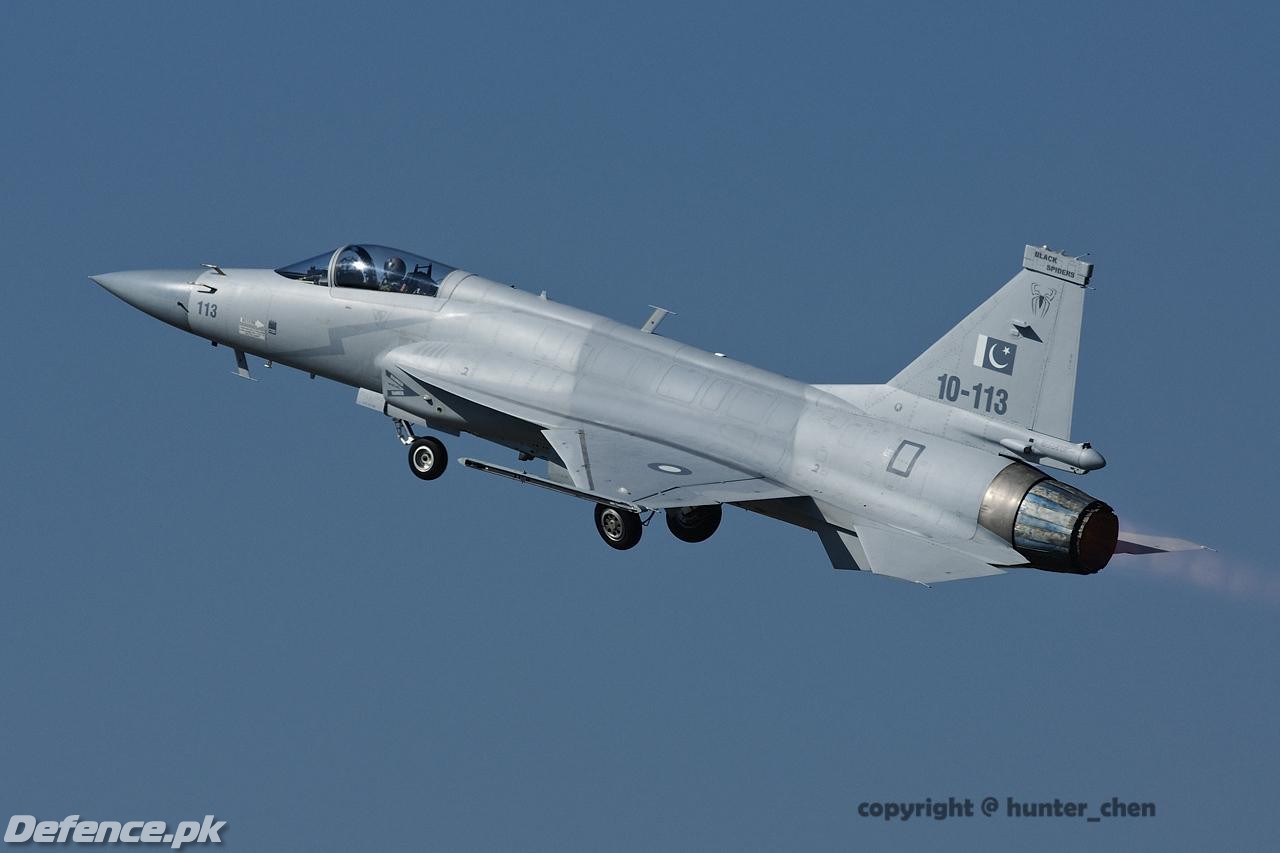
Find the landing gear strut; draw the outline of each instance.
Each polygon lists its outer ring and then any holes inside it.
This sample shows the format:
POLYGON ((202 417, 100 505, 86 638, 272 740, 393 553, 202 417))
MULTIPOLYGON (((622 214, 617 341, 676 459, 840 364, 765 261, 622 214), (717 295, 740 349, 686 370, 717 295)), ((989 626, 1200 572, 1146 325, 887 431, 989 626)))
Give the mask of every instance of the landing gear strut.
POLYGON ((441 476, 447 466, 448 454, 444 444, 434 437, 428 436, 419 437, 414 434, 410 424, 400 419, 395 419, 395 427, 400 441, 408 447, 408 464, 413 474, 423 480, 433 480, 441 476))
POLYGON ((632 548, 639 542, 643 529, 643 524, 638 513, 602 504, 596 504, 594 516, 597 529, 604 542, 616 550, 626 550, 632 548))
POLYGON ((722 517, 722 508, 719 503, 708 506, 684 507, 666 509, 666 518, 668 527, 677 538, 685 542, 696 543, 704 541, 716 532, 722 517))

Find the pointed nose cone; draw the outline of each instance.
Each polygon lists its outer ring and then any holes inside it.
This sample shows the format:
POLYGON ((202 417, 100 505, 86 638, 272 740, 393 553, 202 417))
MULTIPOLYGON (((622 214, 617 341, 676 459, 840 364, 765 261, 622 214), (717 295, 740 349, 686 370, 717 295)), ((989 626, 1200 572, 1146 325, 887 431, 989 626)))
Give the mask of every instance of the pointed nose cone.
POLYGON ((128 290, 128 283, 133 273, 127 272, 116 272, 114 273, 107 273, 90 276, 90 280, 99 285, 114 295, 128 302, 130 301, 126 294, 128 290))
POLYGON ((125 302, 160 320, 183 329, 189 329, 186 306, 193 282, 202 270, 141 270, 106 273, 90 276, 91 280, 125 302))

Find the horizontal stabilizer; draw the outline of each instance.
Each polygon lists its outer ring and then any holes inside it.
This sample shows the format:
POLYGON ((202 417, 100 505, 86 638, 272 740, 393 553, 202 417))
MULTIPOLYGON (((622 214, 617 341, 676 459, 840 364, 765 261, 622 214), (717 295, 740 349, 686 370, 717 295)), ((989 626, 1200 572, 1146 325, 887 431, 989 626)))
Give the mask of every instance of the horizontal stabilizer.
POLYGON ((857 535, 871 572, 926 585, 946 581, 1002 574, 1008 566, 1025 564, 1026 558, 1011 549, 997 549, 986 543, 934 540, 906 531, 870 522, 855 523, 857 535), (998 561, 1001 566, 991 564, 998 561))
POLYGON ((1146 554, 1201 550, 1212 550, 1206 546, 1183 539, 1142 534, 1126 531, 1121 531, 1115 554, 1146 554))

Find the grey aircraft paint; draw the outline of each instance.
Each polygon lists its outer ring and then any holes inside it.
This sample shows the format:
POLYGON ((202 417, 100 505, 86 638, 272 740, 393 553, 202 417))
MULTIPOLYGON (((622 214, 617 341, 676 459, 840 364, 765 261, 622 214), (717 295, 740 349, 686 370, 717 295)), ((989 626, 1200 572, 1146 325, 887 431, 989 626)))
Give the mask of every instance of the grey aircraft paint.
POLYGON ((546 460, 543 473, 465 458, 462 464, 595 502, 597 529, 611 547, 630 548, 640 538, 642 512, 664 510, 674 534, 696 542, 714 533, 722 504, 735 505, 813 530, 836 568, 859 569, 926 584, 1026 567, 1082 574, 1098 572, 1115 552, 1146 553, 1201 547, 1182 540, 1122 534, 1107 505, 1033 467, 1042 465, 1083 475, 1106 464, 1095 448, 1069 439, 1083 304, 1093 265, 1044 247, 1026 246, 1021 271, 886 385, 809 385, 679 343, 652 332, 667 312, 658 308, 643 328, 635 328, 396 249, 355 243, 280 270, 217 268, 118 272, 91 277, 105 289, 155 318, 234 350, 238 374, 248 376, 247 354, 354 386, 358 402, 392 417, 418 477, 435 479, 447 463, 447 451, 436 438, 415 436, 414 424, 451 434, 469 432, 515 451, 522 461, 546 460))

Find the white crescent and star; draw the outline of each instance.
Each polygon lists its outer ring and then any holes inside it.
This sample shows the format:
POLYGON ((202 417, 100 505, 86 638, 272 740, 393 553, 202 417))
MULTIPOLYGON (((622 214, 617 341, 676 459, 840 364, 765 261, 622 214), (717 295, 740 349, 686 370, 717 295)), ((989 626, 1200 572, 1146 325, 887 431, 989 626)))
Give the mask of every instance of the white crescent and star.
MULTIPOLYGON (((1004 369, 1008 367, 1008 362, 1002 363, 996 359, 995 351, 1001 345, 997 344, 992 344, 988 353, 988 359, 993 366, 999 369, 1004 369)), ((1008 348, 1006 347, 1004 352, 1008 353, 1008 348)))

